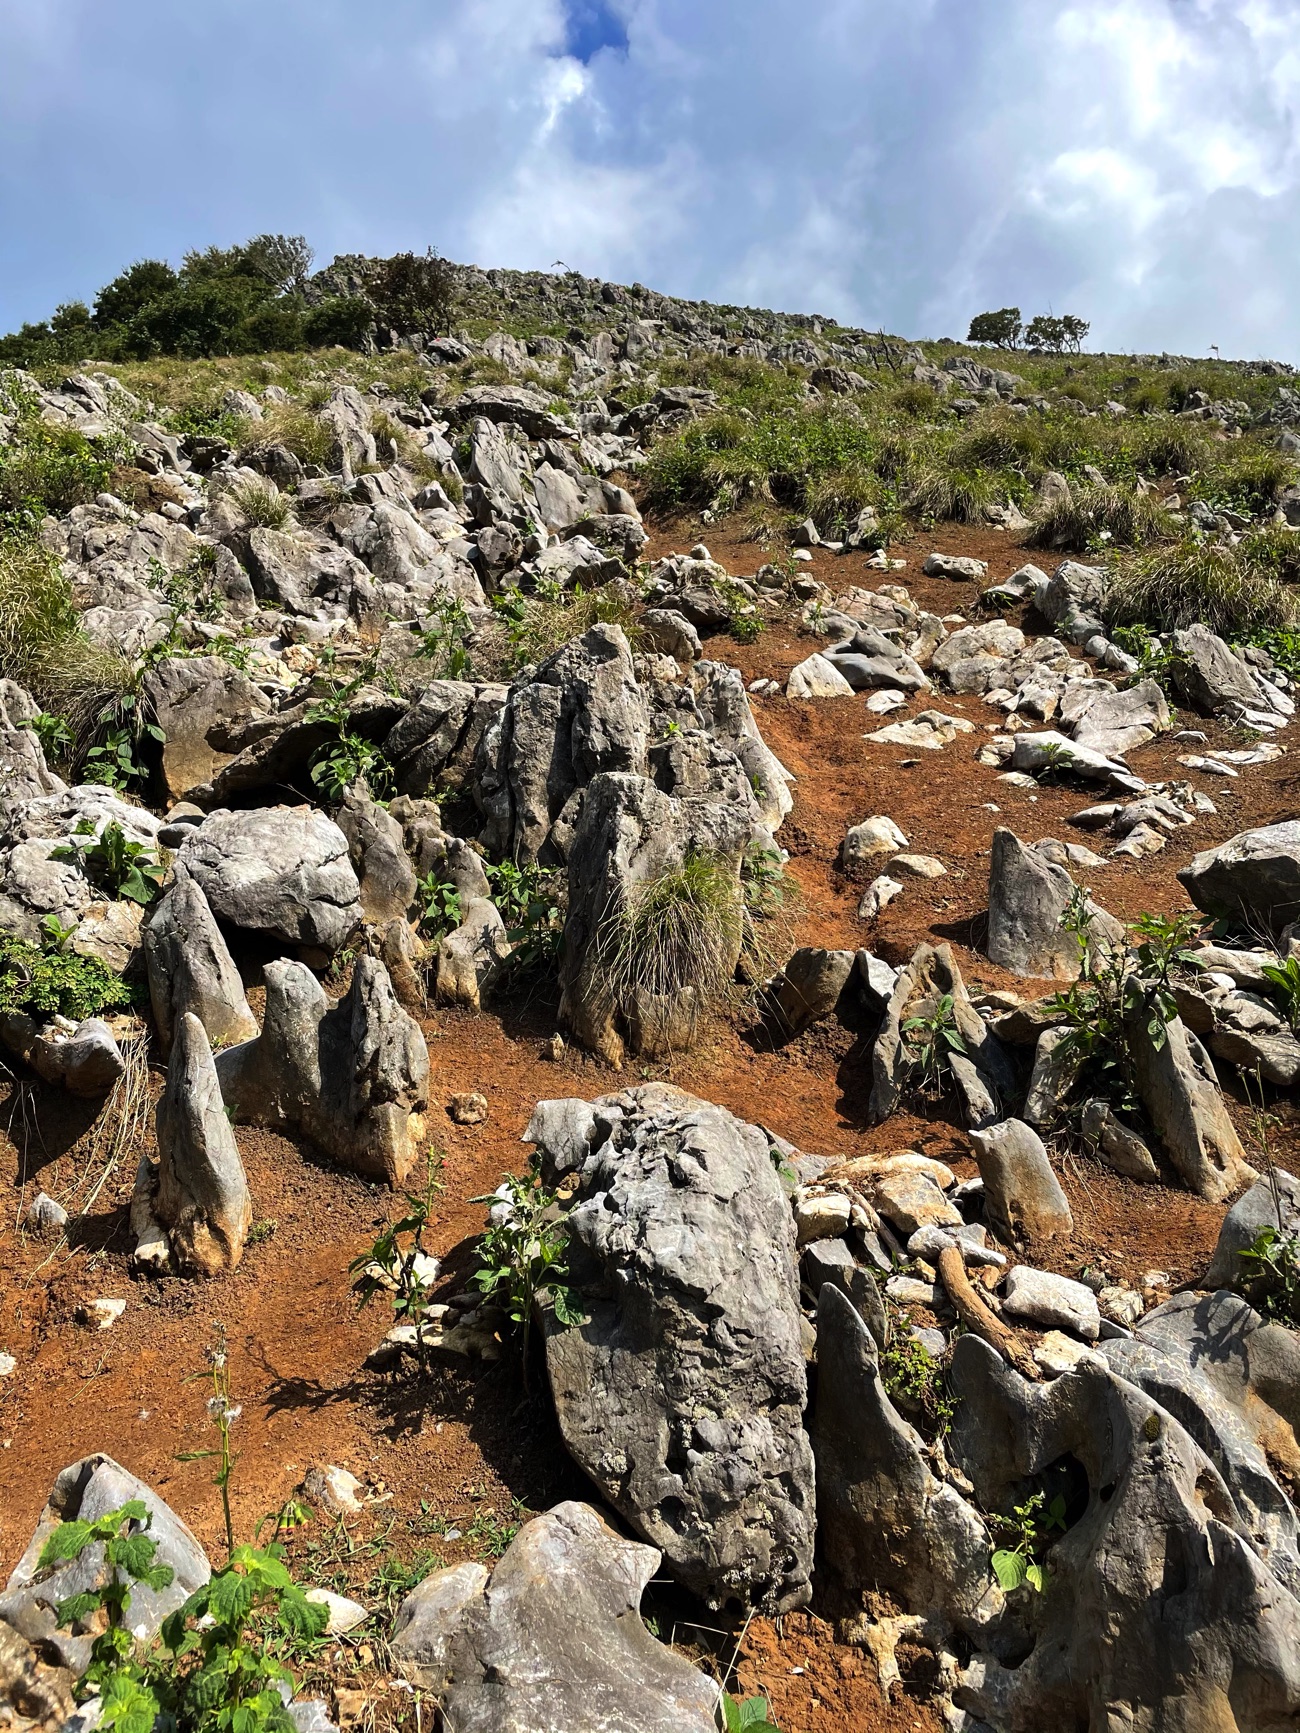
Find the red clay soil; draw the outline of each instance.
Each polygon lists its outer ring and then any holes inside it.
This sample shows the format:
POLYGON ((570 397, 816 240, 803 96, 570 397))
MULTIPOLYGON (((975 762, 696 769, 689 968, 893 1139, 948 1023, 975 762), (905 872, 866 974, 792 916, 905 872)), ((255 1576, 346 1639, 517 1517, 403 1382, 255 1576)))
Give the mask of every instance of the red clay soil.
MULTIPOLYGON (((157 1488, 219 1557, 223 1531, 209 1463, 178 1460, 215 1442, 205 1411, 204 1354, 216 1318, 227 1326, 239 1419, 232 1505, 239 1537, 284 1503, 313 1463, 339 1463, 370 1489, 366 1513, 335 1529, 318 1518, 292 1544, 300 1568, 381 1608, 401 1591, 396 1568, 498 1553, 520 1515, 590 1491, 565 1456, 545 1396, 523 1394, 517 1360, 394 1380, 362 1368, 389 1321, 379 1308, 357 1314, 346 1268, 393 1214, 393 1198, 271 1133, 237 1130, 259 1224, 240 1270, 217 1284, 137 1279, 129 1272, 127 1214, 136 1150, 112 1172, 69 1249, 28 1236, 16 1226, 36 1189, 84 1198, 86 1112, 56 1090, 9 1087, 0 1175, 9 1197, 0 1231, 0 1350, 16 1355, 17 1372, 0 1382, 0 1576, 22 1551, 58 1468, 91 1451, 107 1451, 157 1488), (78 1307, 103 1295, 127 1300, 124 1316, 105 1333, 78 1322, 78 1307)), ((1065 820, 1090 798, 1076 786, 1017 791, 974 762, 969 735, 936 754, 874 744, 862 737, 879 722, 859 697, 813 703, 754 698, 760 730, 794 776, 794 810, 779 834, 805 901, 796 942, 871 947, 896 964, 922 939, 949 939, 970 987, 1038 991, 1000 971, 977 951, 992 830, 1001 822, 1028 839, 1077 836, 1065 820), (894 818, 915 851, 940 857, 948 876, 915 882, 872 924, 857 920, 861 884, 833 864, 847 826, 877 812, 894 818)), ((445 1295, 465 1285, 484 1208, 472 1202, 525 1162, 519 1137, 538 1098, 595 1095, 652 1077, 666 1077, 823 1155, 918 1147, 971 1174, 969 1142, 946 1108, 868 1128, 869 1050, 860 1035, 824 1023, 777 1052, 723 1024, 699 1051, 668 1064, 611 1070, 571 1050, 558 1062, 542 1057, 555 1025, 553 1004, 541 999, 492 1014, 441 1013, 426 1025, 432 1060, 431 1134, 447 1155, 432 1247, 445 1261, 445 1295), (487 1095, 488 1123, 459 1129, 444 1114, 446 1100, 465 1089, 487 1095)), ((887 1705, 864 1650, 837 1644, 830 1624, 806 1614, 748 1627, 738 1673, 745 1690, 766 1690, 785 1733, 938 1731, 919 1676, 909 1695, 887 1705)), ((1035 1250, 1037 1261, 1072 1275, 1087 1265, 1134 1283, 1156 1270, 1176 1285, 1202 1270, 1223 1214, 1176 1189, 1131 1185, 1089 1160, 1066 1155, 1059 1164, 1076 1218, 1073 1237, 1035 1250)), ((1287 759, 1206 785, 1220 812, 1180 831, 1159 856, 1097 869, 1089 878, 1097 899, 1121 917, 1187 906, 1174 872, 1192 855, 1247 827, 1296 813, 1296 778, 1287 759)), ((993 579, 1011 573, 1027 556, 1000 532, 949 528, 895 550, 909 565, 893 577, 939 614, 972 610, 975 586, 923 578, 919 565, 931 546, 986 558, 993 579)), ((752 646, 715 638, 705 653, 778 681, 817 645, 790 623, 774 623, 752 646)), ((382 1643, 365 1634, 321 1651, 312 1676, 382 1694, 382 1643)), ((835 591, 887 581, 857 557, 816 551, 810 569, 835 591)), ((757 545, 716 524, 703 537, 733 574, 752 573, 766 556, 757 545)), ((1140 775, 1188 777, 1168 739, 1133 756, 1140 775)), ((980 731, 995 717, 977 698, 936 695, 914 703, 968 716, 980 731)), ((658 528, 651 550, 687 549, 701 537, 698 524, 658 528)), ((410 1703, 387 1695, 374 1709, 382 1721, 402 1721, 410 1703)), ((1294 1114, 1274 1144, 1283 1161, 1295 1154, 1294 1114)), ((1212 744, 1239 744, 1228 730, 1206 724, 1212 744)), ((723 1666, 735 1639, 714 1638, 723 1666)))

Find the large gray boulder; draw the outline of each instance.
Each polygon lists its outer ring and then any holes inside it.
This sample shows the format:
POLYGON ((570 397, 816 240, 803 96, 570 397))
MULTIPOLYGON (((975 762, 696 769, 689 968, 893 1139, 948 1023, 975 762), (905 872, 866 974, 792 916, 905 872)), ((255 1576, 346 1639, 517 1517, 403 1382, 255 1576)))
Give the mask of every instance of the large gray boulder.
POLYGON ((237 930, 261 934, 286 944, 334 954, 363 919, 359 883, 351 863, 347 838, 333 821, 310 809, 279 806, 242 811, 219 811, 211 815, 182 846, 177 860, 201 887, 216 918, 237 930))
POLYGON ((221 1052, 215 1062, 222 1095, 236 1120, 301 1132, 347 1168, 393 1186, 400 1185, 414 1161, 428 1095, 428 1051, 418 1024, 398 1003, 383 963, 365 954, 357 959, 348 994, 333 1008, 316 978, 301 963, 282 961, 266 966, 266 1001, 262 1032, 257 1038, 221 1052))
MULTIPOLYGON (((156 1562, 170 1567, 174 1574, 170 1586, 156 1590, 138 1585, 131 1590, 130 1622, 133 1633, 145 1642, 157 1635, 164 1619, 210 1579, 210 1567, 198 1540, 168 1505, 147 1485, 102 1453, 71 1463, 58 1474, 41 1517, 0 1598, 0 1619, 39 1650, 80 1676, 89 1664, 93 1633, 56 1628, 59 1602, 100 1586, 107 1580, 103 1545, 89 1546, 80 1558, 38 1576, 37 1562, 47 1540, 61 1522, 78 1520, 93 1522, 135 1498, 143 1502, 153 1519, 147 1534, 157 1544, 156 1562)), ((143 1525, 133 1525, 133 1532, 142 1532, 143 1525)))
POLYGON ((1262 928, 1278 937, 1287 924, 1300 917, 1300 820, 1290 820, 1241 833, 1216 848, 1200 852, 1176 875, 1194 903, 1207 913, 1237 921, 1254 930, 1262 928))
POLYGON ((447 1726, 459 1733, 540 1733, 541 1728, 589 1733, 713 1733, 718 1689, 713 1681, 651 1635, 640 1617, 640 1597, 661 1562, 654 1549, 621 1538, 587 1505, 567 1501, 524 1525, 491 1573, 473 1561, 432 1573, 403 1601, 396 1617, 392 1649, 402 1676, 434 1696, 447 1726))
POLYGON ((1173 633, 1172 677, 1179 694, 1189 706, 1205 716, 1248 709, 1272 709, 1252 669, 1242 656, 1201 623, 1173 633))
POLYGON ((1300 1180, 1285 1170, 1275 1169, 1273 1175, 1258 1179, 1228 1211, 1221 1226, 1215 1252, 1201 1284, 1207 1288, 1230 1287, 1245 1291, 1249 1286, 1254 1274, 1240 1256, 1253 1245, 1262 1230, 1267 1228, 1284 1238, 1300 1236, 1300 1180))
POLYGON ((977 1337, 967 1334, 953 1348, 950 1377, 957 1406, 947 1453, 968 1479, 981 1508, 1009 1515, 1028 1487, 1060 1486, 1066 1497, 1066 1530, 1050 1545, 1042 1593, 1024 1595, 1023 1633, 1010 1656, 989 1642, 959 1672, 954 1700, 959 1709, 992 1727, 1025 1733, 1045 1727, 1161 1729, 1163 1733, 1263 1733, 1295 1725, 1300 1711, 1300 1605, 1270 1566, 1267 1536, 1253 1534, 1248 1506, 1240 1506, 1218 1465, 1176 1413, 1091 1352, 1062 1377, 1030 1385, 977 1337))
POLYGON ((794 1221, 763 1131, 714 1106, 653 1085, 593 1104, 595 1139, 588 1141, 577 1121, 552 1114, 532 1127, 544 1164, 577 1170, 577 1188, 569 1219, 569 1267, 589 1320, 570 1328, 547 1316, 547 1364, 560 1428, 569 1451, 615 1509, 664 1554, 668 1570, 712 1606, 795 1607, 809 1599, 814 1529, 813 1466, 802 1419, 807 1384, 801 1341, 794 1221))
POLYGON ((162 1051, 169 1052, 178 1020, 191 1011, 198 1017, 210 1041, 225 1045, 255 1037, 259 1027, 246 999, 242 980, 201 888, 182 866, 176 866, 171 887, 148 920, 143 935, 151 1003, 162 1051))
MULTIPOLYGON (((1078 978, 1082 964, 1078 942, 1061 923, 1078 889, 1068 872, 1022 842, 1011 830, 1001 827, 994 831, 990 863, 987 953, 992 961, 1020 976, 1068 981, 1078 978)), ((1086 904, 1089 949, 1096 955, 1123 939, 1123 927, 1089 898, 1086 904)))
MULTIPOLYGON (((620 1063, 627 1045, 635 1052, 654 1054, 690 1046, 707 1001, 694 984, 669 1000, 611 981, 610 956, 618 921, 649 884, 680 868, 691 853, 716 856, 730 865, 739 880, 739 865, 752 828, 751 813, 737 803, 718 803, 707 796, 673 799, 643 775, 604 773, 589 784, 568 853, 568 903, 561 968, 561 1017, 582 1044, 614 1064, 620 1063)), ((728 976, 740 952, 739 925, 727 938, 733 946, 728 976)))
POLYGON ((188 1011, 179 1019, 164 1091, 157 1109, 157 1136, 160 1158, 155 1214, 169 1234, 173 1255, 179 1267, 210 1277, 229 1272, 239 1264, 253 1213, 247 1182, 223 1100, 206 1034, 199 1018, 188 1011))
POLYGON ((378 927, 393 919, 405 919, 415 899, 416 873, 405 849, 402 826, 385 808, 377 804, 363 786, 348 789, 337 811, 337 823, 348 842, 350 858, 360 884, 360 899, 365 920, 378 927))

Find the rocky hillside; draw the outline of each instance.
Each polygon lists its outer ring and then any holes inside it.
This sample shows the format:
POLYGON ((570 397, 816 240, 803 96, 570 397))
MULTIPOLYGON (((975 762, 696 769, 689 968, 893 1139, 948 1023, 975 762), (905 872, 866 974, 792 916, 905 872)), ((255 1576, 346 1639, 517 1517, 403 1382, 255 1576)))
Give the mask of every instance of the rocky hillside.
POLYGON ((1300 1728, 1300 1168, 1300 837, 1287 752, 1300 670, 1300 393, 1280 364, 995 352, 874 336, 815 317, 706 306, 568 275, 456 269, 440 323, 385 322, 380 263, 346 258, 278 294, 307 308, 358 306, 357 346, 106 359, 143 325, 86 318, 101 354, 0 371, 0 1038, 6 1054, 0 1404, 7 1492, 0 1523, 0 1710, 13 1728, 272 1729, 805 1729, 1300 1728))

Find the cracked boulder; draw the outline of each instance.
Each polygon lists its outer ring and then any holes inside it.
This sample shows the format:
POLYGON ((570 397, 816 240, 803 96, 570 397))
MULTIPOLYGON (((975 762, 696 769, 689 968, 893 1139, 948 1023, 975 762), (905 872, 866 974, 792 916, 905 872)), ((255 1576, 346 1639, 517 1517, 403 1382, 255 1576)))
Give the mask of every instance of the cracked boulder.
POLYGON ((334 1007, 311 972, 299 962, 283 961, 267 964, 265 1012, 260 1036, 217 1055, 216 1068, 223 1098, 237 1120, 300 1132, 346 1168, 396 1187, 402 1182, 414 1161, 428 1095, 428 1050, 417 1022, 399 1006, 384 964, 372 956, 358 957, 348 994, 334 1007))
POLYGON ((459 1733, 531 1733, 532 1729, 563 1728, 568 1733, 713 1733, 718 1689, 715 1682, 653 1637, 640 1616, 641 1595, 660 1565, 657 1551, 618 1536, 589 1505, 568 1501, 524 1524, 491 1573, 479 1562, 465 1562, 430 1574, 403 1602, 397 1613, 392 1646, 402 1676, 435 1698, 447 1726, 459 1733))
POLYGON ((363 919, 359 882, 351 863, 347 837, 329 818, 308 808, 275 807, 213 813, 183 844, 177 860, 201 887, 216 918, 232 928, 333 955, 363 919))
POLYGON ((592 1103, 590 1127, 551 1108, 528 1132, 538 1140, 543 1170, 577 1168, 577 1189, 569 1217, 569 1267, 588 1321, 568 1328, 548 1313, 545 1356, 565 1447, 621 1516, 663 1553, 669 1572, 713 1607, 789 1609, 809 1600, 814 1530, 813 1463, 801 1417, 806 1399, 794 1221, 764 1132, 718 1107, 656 1085, 592 1103))
POLYGON ((146 677, 144 693, 165 736, 161 757, 161 771, 169 796, 174 800, 188 798, 192 791, 208 783, 236 754, 249 725, 272 710, 269 698, 242 673, 217 656, 163 659, 146 677))

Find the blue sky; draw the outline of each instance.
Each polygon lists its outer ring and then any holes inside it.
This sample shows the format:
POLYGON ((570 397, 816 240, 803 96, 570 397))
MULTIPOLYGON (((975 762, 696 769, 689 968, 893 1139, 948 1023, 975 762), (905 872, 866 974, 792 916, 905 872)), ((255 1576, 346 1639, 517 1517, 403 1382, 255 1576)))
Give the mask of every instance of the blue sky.
POLYGON ((434 244, 457 260, 548 269, 557 259, 584 272, 719 300, 809 310, 917 336, 962 335, 972 312, 1009 303, 1089 317, 1096 346, 1300 359, 1300 298, 1294 287, 1300 218, 1300 48, 1295 0, 378 0, 208 0, 199 8, 146 0, 0 0, 0 330, 93 291, 130 261, 274 230, 306 233, 323 263, 337 251, 385 252, 434 244))

